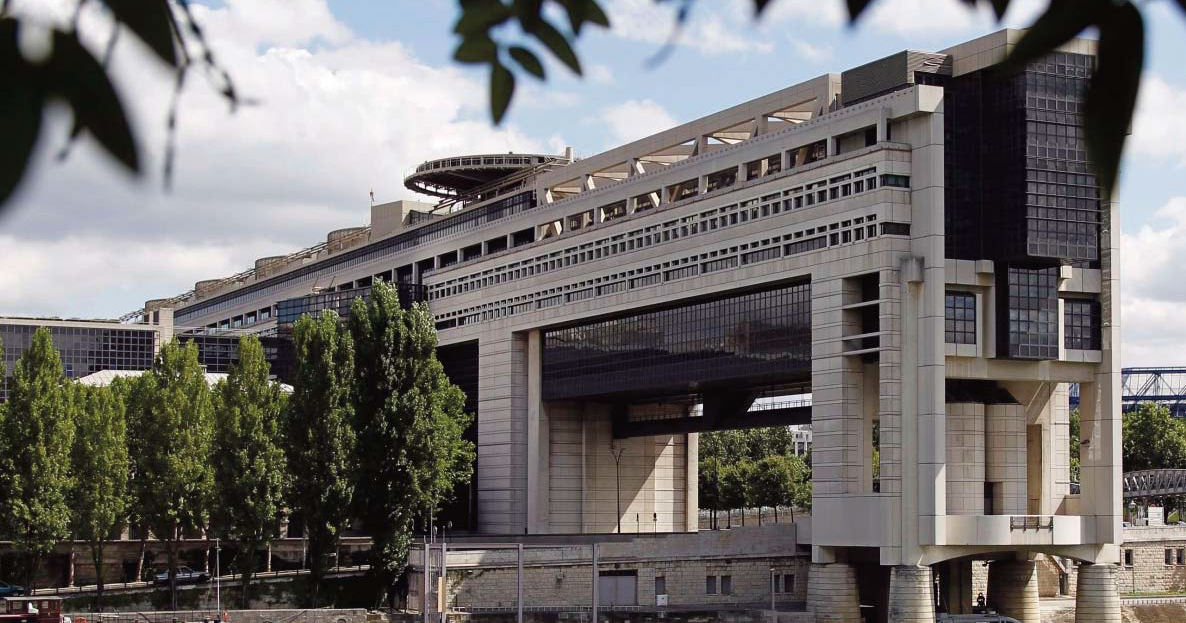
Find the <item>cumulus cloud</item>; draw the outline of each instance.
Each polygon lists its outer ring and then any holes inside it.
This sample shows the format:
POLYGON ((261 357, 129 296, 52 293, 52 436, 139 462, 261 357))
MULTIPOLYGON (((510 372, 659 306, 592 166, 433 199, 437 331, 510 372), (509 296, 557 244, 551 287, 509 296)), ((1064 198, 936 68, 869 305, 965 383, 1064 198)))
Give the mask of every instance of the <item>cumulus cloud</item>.
POLYGON ((1121 236, 1121 311, 1122 358, 1125 366, 1178 365, 1182 363, 1182 349, 1186 342, 1186 326, 1181 321, 1182 309, 1186 302, 1186 290, 1181 286, 1182 258, 1186 256, 1186 197, 1175 197, 1155 212, 1153 218, 1132 233, 1124 232, 1121 236))
POLYGON ((1138 154, 1172 161, 1180 167, 1186 167, 1186 113, 1186 85, 1174 85, 1158 75, 1148 75, 1143 78, 1133 126, 1131 149, 1138 154))
POLYGON ((657 3, 652 0, 611 0, 605 9, 611 17, 612 34, 625 39, 664 45, 669 42, 710 54, 736 53, 743 52, 768 53, 773 50, 773 45, 756 34, 739 8, 743 3, 737 0, 727 3, 705 5, 701 11, 692 11, 689 19, 678 32, 674 30, 676 23, 675 3, 657 3))
POLYGON ((833 49, 829 46, 818 46, 803 40, 796 39, 791 42, 793 48, 798 55, 805 59, 813 62, 827 60, 831 58, 833 54, 833 49))
POLYGON ((641 100, 631 100, 602 109, 601 120, 609 127, 609 135, 607 139, 607 147, 621 145, 672 127, 678 124, 674 117, 659 104, 649 98, 641 100))
MULTIPOLYGON (((493 129, 487 121, 487 86, 452 68, 427 65, 399 42, 364 40, 336 19, 323 0, 230 0, 219 8, 191 5, 220 61, 230 71, 239 91, 259 103, 232 112, 200 75, 193 75, 181 100, 177 141, 179 151, 172 192, 163 192, 159 174, 172 81, 136 40, 123 36, 114 54, 113 73, 140 135, 149 172, 143 181, 128 180, 85 138, 64 164, 51 157, 69 130, 61 110, 49 115, 49 137, 44 137, 30 177, 0 218, 5 256, 28 255, 19 271, 7 264, 0 294, 0 313, 116 316, 147 299, 184 292, 197 280, 225 276, 249 267, 254 257, 315 245, 328 230, 367 222, 369 189, 382 201, 413 197, 401 186, 404 172, 423 160, 457 153, 553 151, 560 139, 545 140, 529 137, 510 123, 493 129), (53 258, 70 258, 77 248, 76 271, 61 270, 53 258), (131 278, 116 281, 91 274, 101 267, 106 274, 129 270, 131 278), (148 268, 153 278, 138 278, 127 257, 148 268), (97 289, 122 296, 80 295, 97 289), (195 261, 181 261, 188 252, 195 261)), ((47 14, 64 2, 41 4, 26 5, 47 14)))

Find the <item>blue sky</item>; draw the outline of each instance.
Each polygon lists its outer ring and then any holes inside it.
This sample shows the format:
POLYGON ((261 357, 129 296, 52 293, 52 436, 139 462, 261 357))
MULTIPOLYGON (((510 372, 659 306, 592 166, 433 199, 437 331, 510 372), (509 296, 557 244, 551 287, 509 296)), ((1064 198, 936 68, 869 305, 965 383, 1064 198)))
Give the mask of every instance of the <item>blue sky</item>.
MULTIPOLYGON (((546 84, 523 77, 507 120, 498 129, 489 125, 485 71, 451 62, 456 0, 227 0, 196 7, 218 55, 243 91, 261 103, 232 115, 201 80, 191 80, 182 100, 178 171, 173 191, 163 191, 159 173, 170 80, 134 42, 120 41, 115 61, 116 84, 129 100, 152 171, 142 181, 129 180, 85 143, 63 164, 51 158, 67 129, 61 114, 51 115, 50 131, 29 181, 0 220, 0 246, 14 263, 0 278, 0 314, 114 317, 152 298, 184 292, 197 280, 225 276, 247 268, 254 258, 313 245, 329 230, 366 222, 369 189, 381 200, 411 197, 401 184, 403 172, 422 160, 449 154, 505 150, 554 152, 569 144, 583 156, 822 74, 836 72, 907 48, 934 51, 1000 28, 985 5, 972 12, 960 0, 877 0, 855 28, 846 24, 842 0, 774 0, 764 19, 754 22, 750 0, 699 0, 674 52, 655 68, 646 64, 672 32, 672 13, 650 0, 601 0, 614 23, 612 30, 589 29, 576 45, 587 70, 582 80, 550 60, 546 84)), ((1125 365, 1186 363, 1186 324, 1179 321, 1186 294, 1178 276, 1186 267, 1186 39, 1186 15, 1170 0, 1153 0, 1140 5, 1150 30, 1143 98, 1126 161, 1120 196, 1125 248, 1125 365)), ((66 19, 75 0, 15 0, 18 9, 49 19, 66 19)), ((1005 24, 1022 27, 1046 4, 1043 0, 1016 0, 1005 24)), ((93 10, 83 20, 101 33, 110 23, 93 10)))

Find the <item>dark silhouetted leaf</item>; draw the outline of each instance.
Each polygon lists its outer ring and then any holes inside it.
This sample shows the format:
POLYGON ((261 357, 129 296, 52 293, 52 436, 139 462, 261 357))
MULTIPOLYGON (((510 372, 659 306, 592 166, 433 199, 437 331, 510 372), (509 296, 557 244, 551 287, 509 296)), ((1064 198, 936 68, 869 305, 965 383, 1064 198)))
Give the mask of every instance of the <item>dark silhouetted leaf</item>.
POLYGON ((520 46, 513 46, 509 48, 509 55, 525 70, 538 78, 545 79, 545 72, 542 64, 537 56, 529 50, 520 46))
POLYGON ((131 171, 139 173, 140 168, 138 150, 123 107, 101 64, 82 45, 75 34, 57 30, 53 31, 53 51, 45 67, 50 79, 49 86, 53 93, 62 96, 70 105, 77 121, 112 155, 131 171))
POLYGON ((575 73, 579 75, 583 72, 578 58, 570 44, 563 34, 545 20, 540 19, 536 22, 529 31, 559 59, 575 73))
POLYGON ((850 24, 854 23, 871 2, 873 0, 846 0, 850 24))
POLYGON ((41 128, 44 97, 31 68, 20 53, 17 42, 18 23, 13 19, 0 19, 0 75, 5 83, 0 91, 0 134, 0 180, 0 206, 7 202, 24 176, 41 128))
POLYGON ((609 18, 595 0, 560 0, 561 4, 565 7, 573 33, 579 35, 583 25, 588 22, 604 27, 609 27, 609 18))
POLYGON ((175 45, 175 26, 168 0, 103 0, 116 19, 123 24, 143 41, 167 64, 174 67, 178 66, 178 57, 175 45))
POLYGON ((1103 17, 1112 7, 1111 0, 1052 0, 1046 10, 1027 30, 1001 65, 1007 71, 1020 69, 1028 63, 1044 57, 1056 48, 1075 37, 1088 27, 1099 23, 1103 17))
POLYGON ((1177 3, 1181 9, 1185 12, 1186 12, 1186 0, 1177 0, 1177 3))
POLYGON ((1100 32, 1097 67, 1088 89, 1084 118, 1084 125, 1089 155, 1108 201, 1114 188, 1124 144, 1130 127, 1137 98, 1143 66, 1145 37, 1143 21, 1139 10, 1130 3, 1126 2, 1111 9, 1099 26, 1100 32))
POLYGON ((1007 11, 1011 0, 991 0, 991 4, 994 10, 994 12, 998 20, 1002 19, 1007 11))
POLYGON ((491 102, 491 110, 494 123, 499 124, 504 116, 512 97, 515 85, 514 75, 504 66, 496 60, 491 66, 491 80, 490 84, 491 102))
POLYGON ((488 63, 497 56, 498 50, 496 45, 492 39, 484 33, 475 33, 464 38, 462 42, 455 51, 453 57, 456 61, 464 63, 488 63))
POLYGON ((511 10, 499 0, 469 0, 461 2, 462 14, 455 25, 454 32, 463 36, 481 32, 487 33, 491 28, 508 20, 511 16, 511 10))
POLYGON ((755 10, 755 15, 760 16, 767 6, 770 4, 771 0, 754 0, 755 10))

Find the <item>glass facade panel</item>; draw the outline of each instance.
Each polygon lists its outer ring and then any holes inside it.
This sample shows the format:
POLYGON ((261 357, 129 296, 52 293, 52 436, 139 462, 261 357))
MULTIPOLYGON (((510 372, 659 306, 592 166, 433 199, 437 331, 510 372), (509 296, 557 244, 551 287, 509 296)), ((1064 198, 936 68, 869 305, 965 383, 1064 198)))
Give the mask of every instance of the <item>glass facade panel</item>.
POLYGON ((976 306, 975 295, 967 292, 947 292, 945 299, 945 342, 953 344, 976 344, 976 306))
POLYGON ((1100 313, 1100 307, 1098 302, 1089 300, 1079 300, 1069 299, 1063 301, 1064 337, 1064 344, 1066 349, 1097 350, 1101 348, 1100 313))
POLYGON ((669 391, 682 392, 694 386, 750 380, 777 381, 807 378, 810 373, 811 341, 810 283, 798 283, 764 291, 752 292, 546 331, 543 346, 543 390, 545 399, 565 399, 599 395, 669 391))
MULTIPOLYGON (((127 329, 78 326, 49 326, 54 345, 60 353, 65 374, 71 378, 79 378, 103 370, 144 370, 152 366, 157 338, 155 330, 148 328, 139 329, 130 324, 127 329)), ((0 389, 0 401, 8 398, 9 380, 18 359, 31 345, 36 326, 20 324, 0 324, 0 339, 3 343, 3 359, 6 370, 0 389)))
POLYGON ((997 269, 999 304, 998 333, 1000 337, 999 354, 1009 358, 1051 360, 1058 358, 1058 330, 1057 267, 1043 268, 1027 268, 1008 266, 997 269))

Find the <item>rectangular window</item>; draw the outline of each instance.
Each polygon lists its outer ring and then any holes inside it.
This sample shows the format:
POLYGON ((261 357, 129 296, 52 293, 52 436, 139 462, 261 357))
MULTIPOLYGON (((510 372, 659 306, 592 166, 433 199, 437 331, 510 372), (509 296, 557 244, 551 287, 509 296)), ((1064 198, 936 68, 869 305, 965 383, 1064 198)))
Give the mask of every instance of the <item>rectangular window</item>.
POLYGON ((1165 549, 1165 565, 1174 565, 1174 549, 1165 549))
POLYGON ((1100 333, 1100 307, 1098 302, 1089 300, 1081 300, 1067 299, 1063 301, 1064 313, 1064 345, 1066 349, 1099 350, 1101 338, 1100 333))
POLYGON ((711 595, 717 594, 717 576, 706 576, 706 594, 711 595))
POLYGON ((722 575, 720 579, 720 590, 721 594, 726 595, 732 595, 732 590, 731 582, 732 580, 731 575, 722 575))
POLYGON ((1182 565, 1186 564, 1186 549, 1180 548, 1176 550, 1176 565, 1182 565))
POLYGON ((945 298, 945 342, 953 344, 976 344, 976 303, 974 294, 965 292, 952 292, 948 291, 945 298))
POLYGON ((1124 549, 1124 565, 1129 567, 1133 566, 1134 562, 1134 557, 1132 549, 1124 549))
POLYGON ((667 595, 666 587, 665 576, 655 576, 655 595, 667 595))

